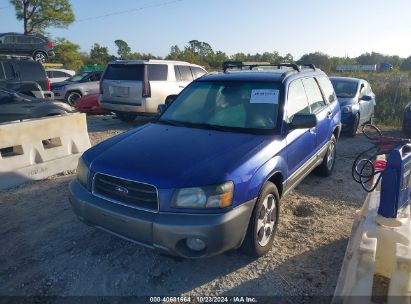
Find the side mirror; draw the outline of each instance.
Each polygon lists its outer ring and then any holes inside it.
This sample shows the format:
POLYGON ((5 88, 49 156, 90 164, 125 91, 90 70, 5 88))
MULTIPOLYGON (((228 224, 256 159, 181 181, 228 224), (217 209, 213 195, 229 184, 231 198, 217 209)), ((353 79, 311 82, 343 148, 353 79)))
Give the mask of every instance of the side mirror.
POLYGON ((160 115, 164 113, 168 106, 169 105, 163 104, 159 104, 157 109, 157 113, 160 115))
POLYGON ((176 99, 178 95, 170 95, 166 98, 165 102, 165 106, 166 104, 167 106, 171 104, 176 99))
POLYGON ((372 99, 372 97, 367 95, 365 95, 361 97, 360 100, 367 101, 371 101, 372 99))
POLYGON ((303 129, 307 128, 309 129, 313 128, 317 126, 317 118, 315 114, 308 114, 296 113, 292 119, 291 124, 291 128, 294 129, 303 129))

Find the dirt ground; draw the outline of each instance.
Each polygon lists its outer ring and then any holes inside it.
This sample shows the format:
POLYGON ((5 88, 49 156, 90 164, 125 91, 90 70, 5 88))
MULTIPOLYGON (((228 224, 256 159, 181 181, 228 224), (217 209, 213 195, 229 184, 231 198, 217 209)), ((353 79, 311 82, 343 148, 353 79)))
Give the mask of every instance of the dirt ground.
MULTIPOLYGON (((0 194, 0 295, 29 296, 75 296, 192 295, 262 296, 283 295, 332 295, 336 284, 348 240, 355 211, 360 208, 366 196, 359 185, 351 180, 351 165, 354 157, 369 145, 362 135, 352 138, 342 137, 338 143, 338 154, 334 175, 325 179, 312 174, 283 200, 278 232, 272 249, 268 255, 259 259, 252 259, 234 250, 215 257, 198 260, 189 260, 164 256, 155 251, 147 249, 81 223, 74 215, 68 201, 68 184, 75 175, 63 175, 24 185, 0 194)), ((141 118, 133 124, 123 123, 109 116, 88 117, 89 134, 93 144, 140 124, 147 122, 149 118, 141 118)))

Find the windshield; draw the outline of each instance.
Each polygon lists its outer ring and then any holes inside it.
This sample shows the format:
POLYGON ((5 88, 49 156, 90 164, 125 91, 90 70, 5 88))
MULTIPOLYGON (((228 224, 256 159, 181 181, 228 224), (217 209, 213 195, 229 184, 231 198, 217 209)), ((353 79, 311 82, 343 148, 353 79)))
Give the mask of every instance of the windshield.
POLYGON ((67 79, 67 81, 72 82, 78 82, 80 81, 90 73, 86 72, 82 72, 82 73, 75 75, 67 79))
POLYGON ((185 89, 169 107, 161 117, 159 122, 190 125, 194 127, 217 128, 221 130, 240 131, 265 130, 272 130, 276 128, 280 87, 281 83, 264 82, 195 82, 185 89))
POLYGON ((358 87, 358 82, 352 81, 343 80, 331 79, 332 84, 334 88, 335 94, 336 92, 337 97, 344 98, 351 98, 355 97, 358 87))

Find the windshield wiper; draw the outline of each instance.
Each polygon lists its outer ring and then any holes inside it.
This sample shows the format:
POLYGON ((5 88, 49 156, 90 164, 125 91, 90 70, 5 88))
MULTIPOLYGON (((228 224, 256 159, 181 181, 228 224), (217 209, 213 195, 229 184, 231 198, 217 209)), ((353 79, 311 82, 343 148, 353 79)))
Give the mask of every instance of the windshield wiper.
POLYGON ((173 120, 163 119, 159 119, 161 120, 157 120, 156 122, 161 124, 165 124, 175 126, 187 126, 182 122, 181 122, 173 120))

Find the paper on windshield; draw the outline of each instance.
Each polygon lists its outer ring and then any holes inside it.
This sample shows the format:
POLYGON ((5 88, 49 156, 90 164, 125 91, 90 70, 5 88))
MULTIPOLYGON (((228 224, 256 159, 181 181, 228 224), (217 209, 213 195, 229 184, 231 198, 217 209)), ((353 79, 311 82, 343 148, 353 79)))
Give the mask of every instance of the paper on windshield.
POLYGON ((273 104, 278 104, 279 100, 279 90, 271 89, 255 89, 257 90, 252 90, 251 93, 250 103, 254 103, 273 104))

